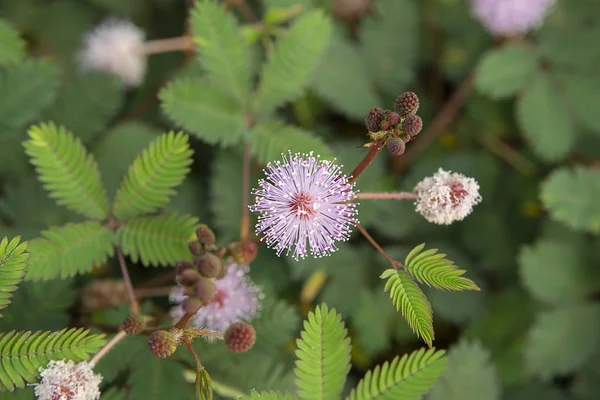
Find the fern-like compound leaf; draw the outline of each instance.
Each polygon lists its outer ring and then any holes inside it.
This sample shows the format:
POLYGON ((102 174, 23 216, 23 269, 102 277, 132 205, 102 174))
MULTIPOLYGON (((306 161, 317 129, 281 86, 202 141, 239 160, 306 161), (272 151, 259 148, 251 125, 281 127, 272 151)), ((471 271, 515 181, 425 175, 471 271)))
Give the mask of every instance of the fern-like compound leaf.
POLYGON ((91 219, 104 219, 108 216, 109 204, 101 180, 98 166, 95 160, 85 149, 79 139, 75 137, 63 127, 58 127, 52 123, 32 126, 28 132, 30 138, 24 144, 25 149, 37 171, 39 179, 49 193, 50 197, 56 200, 57 204, 62 205, 91 219))
POLYGON ((7 237, 0 239, 0 310, 6 308, 10 303, 10 299, 25 275, 28 260, 30 256, 26 251, 28 244, 27 242, 20 242, 21 238, 17 236, 9 241, 7 237))
POLYGON ((240 33, 238 24, 232 14, 227 12, 223 5, 213 0, 203 0, 197 2, 191 14, 190 20, 192 32, 202 58, 202 67, 207 71, 212 83, 226 92, 237 100, 243 105, 247 103, 250 92, 250 70, 247 66, 249 57, 245 41, 240 33))
POLYGON ((173 213, 164 215, 140 217, 131 220, 121 226, 117 232, 117 240, 123 251, 135 262, 141 261, 144 266, 166 266, 173 265, 178 261, 190 258, 190 254, 187 245, 188 240, 193 234, 198 224, 198 218, 173 213))
POLYGON ((194 135, 210 144, 219 144, 223 146, 229 146, 241 142, 246 130, 246 124, 243 107, 234 99, 217 87, 200 78, 181 78, 167 85, 159 94, 162 109, 171 120, 194 135))
POLYGON ((66 278, 90 272, 93 268, 106 262, 109 256, 113 255, 114 250, 113 246, 114 234, 109 228, 96 221, 90 221, 82 223, 70 223, 60 227, 53 227, 41 233, 42 238, 33 239, 28 246, 31 257, 27 271, 26 280, 47 280, 57 278, 66 278))
POLYGON ((387 279, 384 291, 388 292, 396 309, 401 312, 416 335, 421 338, 431 347, 434 339, 433 320, 433 315, 430 303, 420 288, 405 271, 391 268, 382 273, 380 279, 387 279))
POLYGON ((0 20, 0 47, 2 50, 0 53, 0 66, 6 66, 20 61, 26 53, 26 43, 20 36, 19 32, 10 24, 4 20, 0 20))
POLYGON ((293 400, 298 398, 295 395, 289 394, 283 394, 279 392, 273 391, 268 391, 258 392, 254 390, 250 393, 250 396, 245 396, 240 398, 240 400, 293 400))
POLYGON ((370 370, 352 391, 349 400, 386 399, 419 400, 433 385, 446 369, 447 359, 443 350, 421 348, 408 355, 394 357, 391 363, 386 361, 383 365, 376 366, 374 370, 370 370))
POLYGON ((324 303, 309 314, 308 320, 304 322, 304 329, 301 333, 301 338, 297 340, 296 361, 294 370, 296 377, 296 382, 299 397, 304 400, 331 399, 339 398, 342 391, 346 376, 350 369, 350 341, 340 315, 333 309, 329 310, 324 303))
POLYGON ((113 213, 118 220, 123 221, 140 215, 154 212, 167 205, 171 197, 176 194, 175 188, 182 183, 190 169, 193 151, 190 149, 188 136, 182 133, 169 132, 156 140, 140 155, 136 159, 126 175, 122 184, 117 192, 113 208, 113 213))
POLYGON ((479 287, 471 280, 463 276, 466 271, 458 268, 452 261, 445 259, 446 254, 437 253, 438 249, 431 249, 423 251, 426 243, 422 243, 414 248, 407 256, 405 260, 405 271, 413 277, 419 282, 438 289, 456 291, 471 290, 480 291, 479 287))
POLYGON ((304 90, 309 83, 327 47, 332 27, 330 20, 320 11, 310 11, 297 18, 288 31, 277 41, 264 66, 262 71, 260 84, 254 104, 254 109, 263 114, 267 113, 302 94, 304 90))
POLYGON ((77 362, 89 359, 89 353, 96 353, 105 343, 104 334, 91 334, 89 330, 81 328, 72 328, 53 332, 12 331, 5 333, 0 333, 0 385, 0 391, 13 391, 15 387, 23 388, 25 384, 36 381, 39 376, 39 368, 45 367, 49 361, 65 359, 77 362))

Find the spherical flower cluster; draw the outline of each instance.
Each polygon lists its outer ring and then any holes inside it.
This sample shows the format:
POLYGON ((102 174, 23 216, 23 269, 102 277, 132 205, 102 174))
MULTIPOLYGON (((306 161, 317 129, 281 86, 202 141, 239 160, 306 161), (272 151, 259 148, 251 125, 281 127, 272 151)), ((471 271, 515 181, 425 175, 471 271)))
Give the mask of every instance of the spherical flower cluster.
POLYGON ((290 153, 283 156, 283 162, 268 163, 265 171, 266 179, 258 181, 260 188, 252 191, 255 196, 255 204, 250 206, 251 211, 260 213, 256 228, 257 234, 264 233, 263 240, 280 255, 285 251, 288 256, 293 248, 293 256, 296 260, 306 257, 308 250, 315 257, 327 256, 337 250, 336 241, 348 240, 351 229, 356 223, 356 204, 351 202, 356 196, 354 185, 341 171, 341 167, 331 162, 315 157, 312 153, 300 155, 290 153))
POLYGON ((480 203, 482 199, 479 193, 479 184, 472 178, 468 178, 461 174, 445 171, 441 168, 431 177, 427 177, 416 185, 414 190, 418 197, 415 203, 417 212, 421 214, 427 221, 438 224, 448 225, 455 221, 459 221, 463 219, 472 212, 473 208, 476 204, 480 203))
POLYGON ((60 361, 50 361, 45 369, 41 369, 41 382, 35 386, 34 392, 37 398, 41 400, 95 400, 99 399, 100 395, 99 385, 102 379, 102 376, 93 372, 93 365, 87 362, 81 362, 76 364, 72 361, 58 360, 60 361))
POLYGON ((145 39, 145 33, 130 21, 117 19, 107 19, 84 36, 84 48, 80 55, 83 70, 98 70, 113 74, 119 77, 124 84, 130 86, 136 86, 140 84, 144 77, 147 67, 147 59, 143 47, 145 39))
POLYGON ((555 0, 473 0, 472 5, 472 13, 493 35, 500 36, 507 36, 519 34, 524 34, 533 29, 538 27, 542 22, 551 6, 555 3, 555 0))
MULTIPOLYGON (((227 274, 221 279, 215 280, 216 293, 212 302, 200 308, 190 322, 190 326, 216 331, 223 332, 234 323, 242 321, 248 322, 256 316, 259 309, 259 303, 263 296, 262 290, 248 279, 247 275, 249 268, 245 265, 231 264, 227 269, 227 274)), ((181 304, 187 297, 183 292, 183 288, 176 288, 170 295, 170 300, 178 305, 171 310, 171 315, 174 320, 178 320, 185 314, 181 304)))

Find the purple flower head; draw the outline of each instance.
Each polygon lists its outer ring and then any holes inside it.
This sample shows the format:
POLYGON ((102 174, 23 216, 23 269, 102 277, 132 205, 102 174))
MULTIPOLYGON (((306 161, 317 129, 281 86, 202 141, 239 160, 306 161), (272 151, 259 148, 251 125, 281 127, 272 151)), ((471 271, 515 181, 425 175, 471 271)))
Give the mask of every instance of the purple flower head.
POLYGON ((494 36, 508 36, 518 34, 524 34, 533 29, 538 27, 542 22, 551 6, 555 3, 555 0, 472 0, 472 13, 494 36))
POLYGON ((329 161, 314 157, 312 153, 300 155, 289 152, 287 156, 282 154, 283 162, 269 163, 265 169, 266 180, 259 180, 260 189, 254 189, 252 193, 256 196, 255 204, 249 207, 251 211, 260 213, 259 221, 256 227, 257 234, 264 233, 263 240, 277 251, 278 256, 285 251, 288 256, 293 249, 293 257, 297 260, 307 256, 307 240, 311 255, 318 257, 327 256, 338 249, 334 242, 348 240, 351 228, 356 222, 356 203, 346 203, 357 197, 353 185, 341 171, 341 167, 329 161))
MULTIPOLYGON (((209 304, 200 308, 190 322, 191 326, 220 332, 224 332, 228 327, 234 323, 242 321, 248 322, 256 316, 259 310, 259 302, 263 296, 262 290, 248 279, 247 274, 249 268, 245 265, 232 264, 228 267, 226 276, 221 279, 215 281, 217 292, 213 301, 209 304)), ((183 294, 183 288, 175 288, 169 296, 171 301, 178 304, 170 313, 173 319, 178 320, 183 316, 184 312, 180 304, 188 297, 183 294)))

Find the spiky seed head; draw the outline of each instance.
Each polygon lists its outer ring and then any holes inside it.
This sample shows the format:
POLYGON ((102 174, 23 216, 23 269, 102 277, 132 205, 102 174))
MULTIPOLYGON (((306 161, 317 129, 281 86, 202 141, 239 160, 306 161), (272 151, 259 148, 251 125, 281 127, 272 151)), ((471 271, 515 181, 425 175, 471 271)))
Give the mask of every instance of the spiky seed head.
POLYGON ((204 305, 198 298, 192 297, 187 297, 182 303, 182 307, 185 313, 194 314, 204 305))
POLYGON ((402 123, 402 129, 404 133, 404 137, 405 137, 407 141, 413 138, 420 133, 423 127, 423 121, 419 116, 415 115, 409 115, 402 123))
POLYGON ((178 283, 184 286, 191 286, 195 285, 198 280, 202 278, 199 272, 195 269, 189 269, 182 271, 178 276, 178 283))
POLYGON ((197 228, 196 233, 196 235, 200 243, 204 245, 214 245, 216 242, 215 234, 214 233, 207 225, 203 224, 202 224, 197 228))
POLYGON ((254 328, 249 324, 245 322, 238 322, 231 325, 226 331, 224 335, 224 340, 226 345, 232 352, 239 353, 249 351, 253 346, 256 339, 256 334, 254 328))
POLYGON ((402 118, 406 118, 407 116, 416 114, 419 108, 419 99, 417 95, 413 92, 404 92, 397 97, 394 103, 394 109, 402 118))
POLYGON ((256 258, 258 249, 256 245, 253 241, 245 240, 244 241, 232 243, 229 248, 229 250, 233 259, 236 263, 241 264, 248 265, 256 258))
POLYGON ((205 253, 199 257, 195 258, 194 263, 198 269, 199 273, 208 278, 213 278, 219 275, 222 265, 221 261, 218 257, 211 253, 205 253))
POLYGON ((121 329, 128 335, 133 336, 137 335, 142 332, 145 326, 145 321, 143 317, 139 315, 130 315, 125 318, 121 325, 121 329))
POLYGON ((190 252, 193 256, 197 256, 201 255, 203 251, 203 247, 201 243, 198 241, 192 241, 188 243, 188 248, 190 252))
POLYGON ((386 145, 387 149, 391 154, 395 156, 399 156, 403 154, 405 150, 405 144, 403 140, 399 138, 390 138, 387 143, 386 145))
POLYGON ((369 112, 365 120, 365 125, 370 132, 377 132, 381 130, 380 126, 385 114, 384 110, 378 107, 373 107, 369 112))
POLYGON ((151 333, 148 339, 147 344, 149 351, 155 356, 161 358, 165 358, 171 356, 176 350, 178 346, 178 341, 176 337, 173 333, 164 330, 160 330, 151 333))
POLYGON ((205 305, 211 303, 215 297, 217 289, 214 281, 205 278, 201 278, 196 284, 195 290, 195 294, 198 299, 205 305))

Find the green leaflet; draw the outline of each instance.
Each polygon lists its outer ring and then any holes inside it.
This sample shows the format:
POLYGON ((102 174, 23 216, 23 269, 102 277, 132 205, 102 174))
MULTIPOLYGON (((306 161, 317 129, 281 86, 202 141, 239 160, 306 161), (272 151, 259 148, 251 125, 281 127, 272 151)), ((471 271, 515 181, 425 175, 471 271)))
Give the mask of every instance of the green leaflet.
POLYGON ((25 56, 25 41, 20 36, 18 32, 7 22, 3 20, 0 20, 0 66, 8 65, 19 62, 25 56))
POLYGON ((416 335, 421 338, 431 347, 434 339, 433 320, 433 315, 430 303, 420 288, 404 270, 391 268, 383 272, 379 278, 387 280, 384 291, 388 292, 396 309, 401 312, 416 335))
POLYGON ((57 332, 20 332, 12 331, 5 333, 0 333, 0 364, 4 368, 0 368, 0 391, 13 391, 15 387, 23 388, 28 383, 34 382, 39 375, 39 368, 45 367, 51 360, 69 359, 76 361, 88 360, 90 353, 96 353, 105 342, 104 335, 90 334, 90 330, 71 328, 73 329, 64 329, 57 332))
POLYGON ((256 342, 250 352, 258 351, 267 354, 272 355, 280 351, 283 346, 293 338, 299 325, 300 319, 297 311, 293 306, 282 300, 278 300, 273 296, 266 296, 262 303, 262 309, 259 318, 253 320, 252 324, 256 332, 256 342))
POLYGON ((245 40, 240 33, 238 25, 233 15, 225 10, 222 4, 212 0, 201 0, 196 2, 195 6, 191 13, 190 20, 191 27, 201 60, 202 66, 207 72, 213 84, 234 98, 242 105, 247 105, 250 90, 250 70, 247 66, 250 57, 245 40))
POLYGON ((109 206, 105 191, 102 184, 97 164, 93 157, 86 151, 81 142, 63 127, 58 127, 52 123, 32 126, 28 131, 29 139, 24 144, 25 149, 38 173, 38 179, 42 182, 50 197, 56 200, 57 204, 62 205, 91 219, 103 219, 107 217, 109 206))
POLYGON ((35 61, 27 60, 21 63, 12 65, 5 69, 0 69, 0 91, 3 95, 0 99, 0 119, 2 126, 11 129, 18 129, 39 116, 40 112, 53 101, 56 95, 59 83, 59 69, 55 64, 44 61, 35 61))
MULTIPOLYGON (((17 236, 9 241, 7 237, 0 239, 0 311, 5 308, 11 303, 10 299, 25 275, 28 260, 30 256, 26 251, 28 244, 27 242, 20 242, 20 237, 17 236)), ((0 318, 4 316, 0 313, 0 318)))
POLYGON ((509 97, 517 92, 535 77, 537 65, 537 60, 533 50, 528 48, 522 44, 508 44, 496 49, 490 50, 480 61, 477 67, 475 85, 479 90, 495 99, 509 97))
POLYGON ((294 21, 288 31, 278 39, 262 70, 259 87, 253 102, 253 109, 260 114, 269 114, 276 108, 294 99, 303 93, 310 81, 328 45, 331 28, 331 22, 321 10, 304 13, 294 21))
POLYGON ((324 160, 331 160, 333 157, 330 150, 326 144, 322 139, 303 129, 286 124, 278 120, 266 120, 253 127, 249 134, 248 139, 252 153, 260 162, 265 163, 281 159, 281 154, 285 154, 288 150, 293 152, 306 153, 312 152, 316 155, 320 155, 324 160))
POLYGON ((405 271, 419 281, 437 289, 457 291, 468 290, 480 290, 476 284, 471 280, 462 276, 466 271, 456 267, 453 262, 444 258, 447 254, 437 253, 438 249, 431 249, 424 251, 425 243, 422 243, 414 248, 407 256, 405 260, 405 271))
POLYGON ((428 392, 445 370, 447 362, 445 351, 441 350, 421 348, 413 353, 395 357, 391 363, 386 362, 382 365, 376 366, 374 370, 369 370, 350 395, 350 400, 385 399, 420 400, 424 394, 428 392))
POLYGON ((272 391, 268 391, 258 392, 253 390, 250 394, 250 396, 246 396, 239 399, 242 400, 293 400, 298 398, 291 394, 283 394, 279 392, 272 391))
POLYGON ((299 397, 304 400, 330 399, 339 398, 347 375, 350 369, 350 341, 340 315, 333 309, 329 310, 326 305, 322 304, 309 314, 308 319, 304 324, 304 329, 301 333, 301 338, 297 340, 296 360, 295 367, 296 381, 299 397))
POLYGON ((140 262, 145 266, 172 266, 178 261, 191 258, 187 245, 188 241, 193 235, 198 224, 197 218, 173 213, 163 215, 138 217, 130 220, 119 228, 117 232, 117 241, 123 252, 131 258, 134 263, 140 262))
POLYGON ((93 268, 107 261, 108 257, 113 255, 113 246, 114 234, 110 229, 98 222, 90 221, 81 223, 69 223, 61 227, 54 227, 42 232, 42 238, 33 239, 30 243, 29 249, 31 257, 26 277, 27 280, 47 280, 59 277, 63 279, 90 272, 93 268))
POLYGON ((244 111, 241 105, 220 89, 210 84, 204 78, 182 78, 174 81, 163 88, 159 94, 163 111, 176 123, 207 143, 228 146, 239 143, 245 135, 246 125, 244 111))
POLYGON ((121 221, 127 220, 140 215, 154 212, 167 205, 171 197, 175 195, 175 188, 181 184, 189 172, 193 153, 189 145, 188 136, 181 132, 177 133, 171 132, 158 138, 134 161, 117 192, 113 207, 113 213, 116 218, 121 221))

